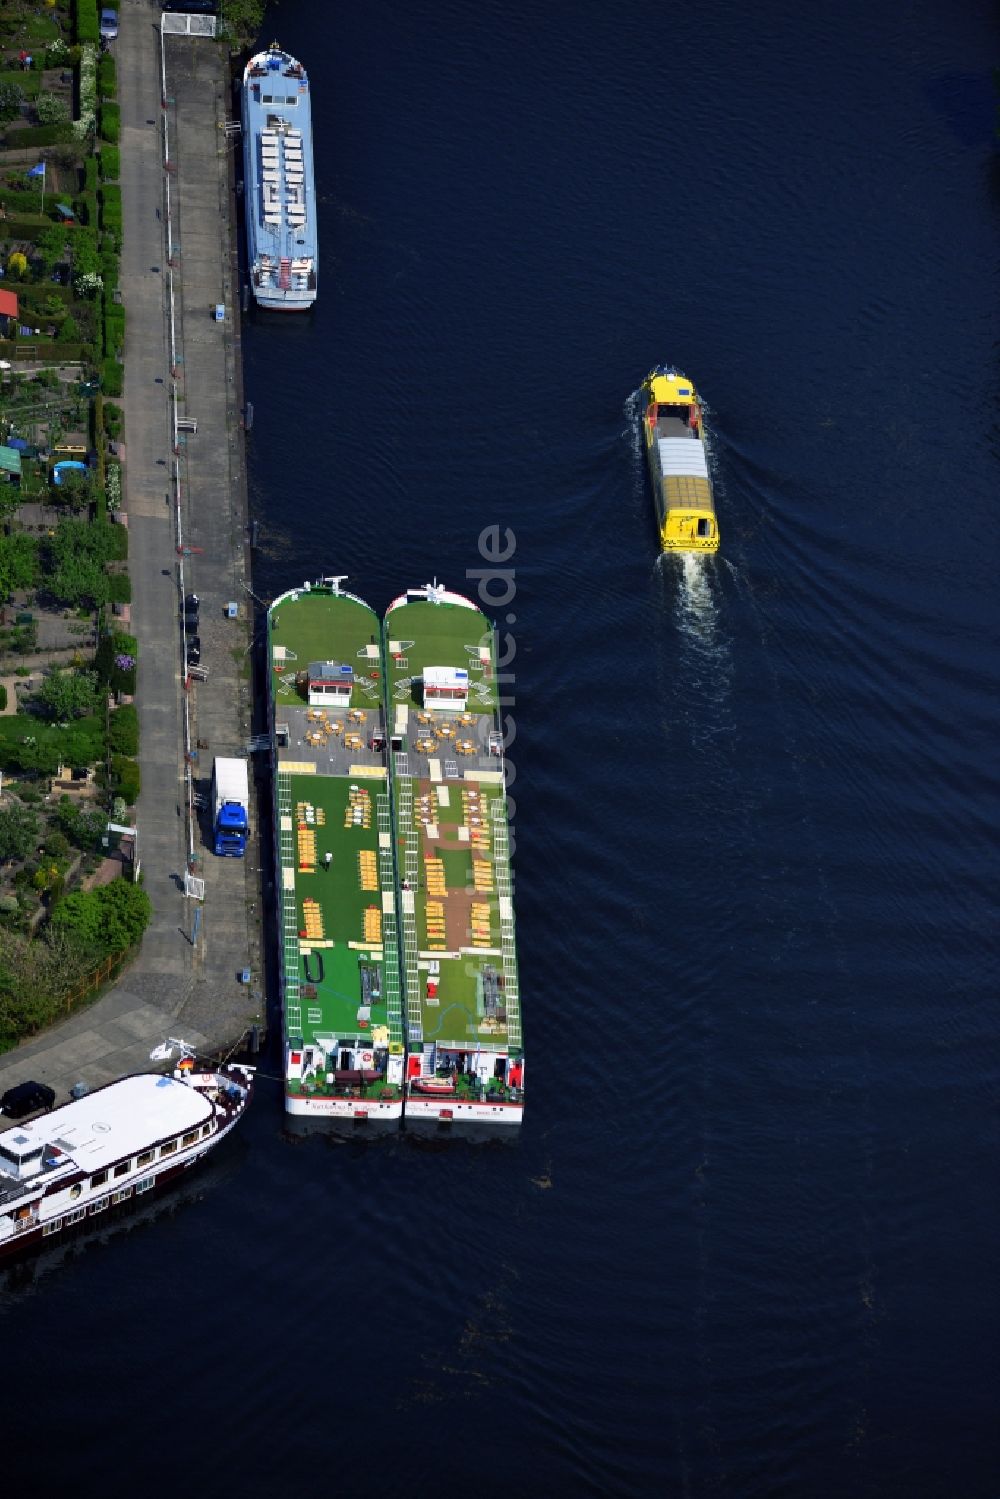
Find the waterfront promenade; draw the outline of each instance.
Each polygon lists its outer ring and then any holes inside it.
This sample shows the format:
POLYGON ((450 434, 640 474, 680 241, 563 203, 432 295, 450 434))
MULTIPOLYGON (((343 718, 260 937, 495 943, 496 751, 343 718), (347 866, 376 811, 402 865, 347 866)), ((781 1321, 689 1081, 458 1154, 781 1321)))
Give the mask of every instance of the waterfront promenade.
POLYGON ((265 1015, 258 915, 259 843, 254 835, 245 860, 215 859, 209 849, 207 811, 192 830, 186 820, 185 701, 189 709, 195 793, 207 804, 213 755, 242 753, 251 730, 249 562, 240 382, 238 285, 230 153, 239 146, 227 140, 228 76, 224 51, 209 39, 166 37, 166 98, 162 86, 158 8, 138 0, 122 11, 117 57, 122 118, 121 161, 125 227, 121 282, 127 319, 125 366, 126 507, 129 527, 134 630, 139 642, 138 702, 142 791, 137 811, 139 857, 154 913, 136 961, 106 996, 0 1059, 0 1086, 31 1077, 51 1083, 61 1098, 79 1080, 92 1087, 149 1065, 149 1051, 169 1033, 210 1050, 228 1046, 265 1015), (201 598, 201 661, 208 679, 186 685, 179 623, 178 482, 185 586, 201 598), (205 880, 204 904, 184 896, 182 884, 193 842, 196 874, 205 880), (175 452, 171 409, 173 383, 180 413, 197 422, 197 432, 183 434, 175 452), (167 199, 174 259, 167 259, 167 199), (225 617, 229 601, 239 604, 238 619, 225 617), (218 303, 225 304, 224 323, 212 317, 218 303), (170 168, 164 169, 164 115, 170 168))

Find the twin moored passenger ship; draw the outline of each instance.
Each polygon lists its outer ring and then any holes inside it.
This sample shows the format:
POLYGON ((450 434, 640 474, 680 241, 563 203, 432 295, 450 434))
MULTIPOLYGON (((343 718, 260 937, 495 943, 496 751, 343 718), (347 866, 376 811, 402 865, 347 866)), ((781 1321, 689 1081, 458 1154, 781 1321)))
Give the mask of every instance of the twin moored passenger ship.
POLYGON ((284 1038, 286 1110, 299 1118, 444 1124, 518 1124, 524 1111, 524 1065, 494 628, 474 603, 436 584, 411 590, 392 602, 383 621, 336 576, 288 591, 267 611, 284 1038))

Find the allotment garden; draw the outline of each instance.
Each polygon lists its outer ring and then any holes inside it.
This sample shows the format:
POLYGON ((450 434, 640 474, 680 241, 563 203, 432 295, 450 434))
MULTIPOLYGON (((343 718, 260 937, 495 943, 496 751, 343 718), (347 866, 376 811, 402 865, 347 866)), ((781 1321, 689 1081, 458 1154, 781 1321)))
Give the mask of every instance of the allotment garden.
POLYGON ((139 941, 150 907, 123 854, 140 785, 135 690, 137 645, 130 629, 131 592, 122 475, 126 437, 121 406, 125 311, 119 289, 122 213, 119 174, 117 82, 114 57, 101 52, 97 3, 0 2, 0 1049, 64 1011, 68 996, 87 991, 91 975, 139 941))

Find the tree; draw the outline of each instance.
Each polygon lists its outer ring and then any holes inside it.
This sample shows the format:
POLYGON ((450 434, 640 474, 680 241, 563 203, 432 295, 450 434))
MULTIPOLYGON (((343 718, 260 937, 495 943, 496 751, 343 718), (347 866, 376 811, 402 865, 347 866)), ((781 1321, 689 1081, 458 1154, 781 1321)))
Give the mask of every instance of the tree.
MULTIPOLYGON (((64 261, 67 254, 67 231, 59 225, 54 225, 41 231, 35 239, 36 252, 46 274, 50 274, 56 265, 64 261)), ((59 309, 63 308, 65 304, 59 298, 59 309)))
POLYGON ((7 274, 11 279, 20 280, 24 278, 27 273, 28 264, 26 255, 19 251, 15 251, 9 256, 7 264, 7 274))
POLYGON ((47 718, 58 721, 67 721, 93 711, 96 703, 98 685, 96 672, 76 672, 54 669, 38 688, 34 698, 47 718))
POLYGON ((0 860, 25 859, 36 849, 38 838, 38 821, 34 813, 19 802, 11 802, 0 809, 0 860))
POLYGON ((36 585, 38 569, 38 549, 36 539, 24 532, 16 532, 9 535, 0 535, 0 601, 6 601, 14 590, 28 589, 36 585))
POLYGON ((59 825, 64 833, 75 846, 86 852, 95 852, 101 845, 101 841, 106 829, 107 817, 97 809, 80 808, 66 795, 61 801, 56 814, 59 825))
POLYGON ((50 924, 57 933, 68 934, 85 946, 95 947, 104 954, 114 954, 130 948, 141 938, 151 914, 151 904, 148 896, 141 887, 119 878, 106 885, 87 892, 76 891, 64 898, 53 913, 50 924))
POLYGON ((101 954, 76 941, 72 935, 53 930, 51 923, 41 937, 28 937, 8 929, 0 932, 0 1046, 8 1045, 52 1022, 64 1009, 66 998, 94 966, 101 954))

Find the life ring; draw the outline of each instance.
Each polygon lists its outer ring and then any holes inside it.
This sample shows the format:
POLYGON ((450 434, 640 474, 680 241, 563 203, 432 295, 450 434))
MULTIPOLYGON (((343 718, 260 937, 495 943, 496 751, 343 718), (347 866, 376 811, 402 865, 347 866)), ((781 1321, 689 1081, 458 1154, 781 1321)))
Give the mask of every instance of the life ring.
POLYGON ((363 1064, 371 1064, 373 1057, 370 1051, 361 1052, 361 1059, 363 1064))

